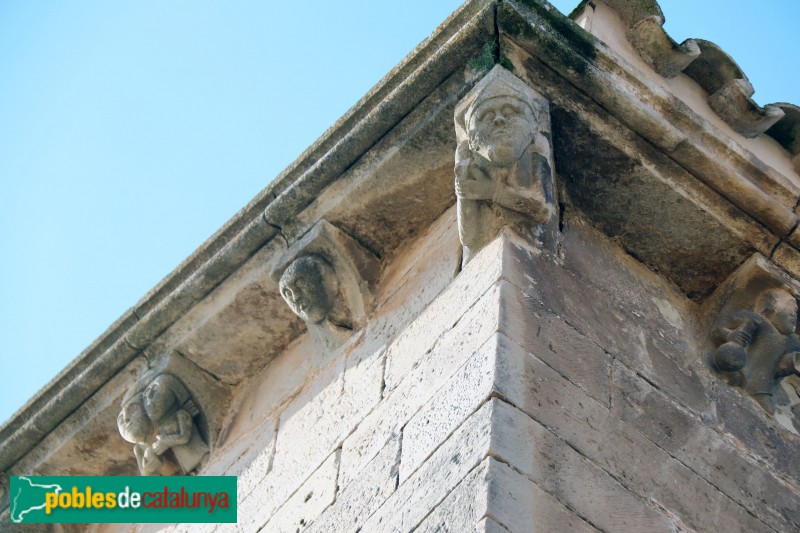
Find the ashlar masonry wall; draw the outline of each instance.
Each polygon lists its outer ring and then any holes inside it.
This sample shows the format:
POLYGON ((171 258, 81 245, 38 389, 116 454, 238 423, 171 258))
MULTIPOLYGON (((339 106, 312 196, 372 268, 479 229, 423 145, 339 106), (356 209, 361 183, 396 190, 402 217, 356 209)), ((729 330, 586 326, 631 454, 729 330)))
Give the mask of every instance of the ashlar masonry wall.
POLYGON ((505 230, 459 272, 460 254, 452 209, 395 259, 383 279, 376 309, 367 327, 336 353, 318 353, 304 335, 245 387, 224 444, 206 473, 239 475, 239 525, 173 526, 169 531, 386 531, 795 531, 800 525, 800 448, 797 436, 767 417, 755 402, 718 381, 702 362, 702 307, 624 253, 580 218, 567 216, 559 255, 549 255, 505 230))

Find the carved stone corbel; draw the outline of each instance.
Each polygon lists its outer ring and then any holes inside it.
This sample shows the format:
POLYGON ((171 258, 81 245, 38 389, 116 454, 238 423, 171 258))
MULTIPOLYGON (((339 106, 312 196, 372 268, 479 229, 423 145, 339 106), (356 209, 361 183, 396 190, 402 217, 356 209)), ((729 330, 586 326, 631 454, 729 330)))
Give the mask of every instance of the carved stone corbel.
POLYGON ((201 435, 199 429, 200 409, 183 383, 174 375, 167 373, 160 373, 124 403, 117 420, 120 433, 126 440, 135 445, 133 449, 141 475, 155 475, 188 474, 197 469, 209 454, 209 446, 201 435))
POLYGON ((797 283, 783 274, 766 259, 757 254, 749 260, 724 284, 715 292, 710 332, 709 363, 730 385, 741 388, 772 416, 776 410, 775 396, 783 378, 793 374, 800 374, 800 337, 796 334, 798 306, 796 297, 799 288, 797 283))
POLYGON ((118 429, 122 437, 133 445, 133 451, 141 475, 185 475, 202 468, 210 454, 212 442, 217 435, 228 404, 229 390, 212 377, 179 354, 175 353, 153 357, 151 368, 145 372, 123 398, 121 410, 117 418, 118 429))
POLYGON ((305 322, 311 334, 327 349, 335 349, 365 324, 371 298, 372 290, 380 272, 380 266, 375 256, 346 234, 326 221, 322 219, 305 235, 290 247, 272 271, 272 277, 278 282, 281 295, 294 313, 305 322))
POLYGON ((455 183, 459 234, 464 250, 464 263, 493 238, 502 227, 509 225, 525 237, 554 248, 557 231, 549 107, 549 102, 533 89, 500 65, 496 65, 457 105, 455 111, 455 126, 458 145, 455 160, 455 183))

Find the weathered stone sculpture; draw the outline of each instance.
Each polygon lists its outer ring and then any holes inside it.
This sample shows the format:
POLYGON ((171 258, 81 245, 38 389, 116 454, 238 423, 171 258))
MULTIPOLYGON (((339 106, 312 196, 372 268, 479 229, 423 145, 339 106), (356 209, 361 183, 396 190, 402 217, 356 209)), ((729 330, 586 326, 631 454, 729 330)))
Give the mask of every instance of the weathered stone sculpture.
POLYGON ((145 411, 141 393, 125 403, 117 419, 118 429, 123 438, 134 445, 133 449, 141 475, 158 475, 164 466, 164 462, 161 458, 152 448, 148 442, 152 438, 154 426, 145 411))
POLYGON ((271 274, 277 280, 280 294, 295 314, 305 322, 311 335, 315 337, 325 349, 336 349, 364 324, 372 286, 381 268, 375 257, 342 231, 323 220, 288 249, 271 274))
POLYGON ((282 296, 292 310, 296 314, 307 323, 317 324, 325 320, 333 306, 335 298, 338 292, 338 283, 330 264, 321 256, 314 254, 309 254, 296 259, 289 265, 280 278, 279 287, 282 296))
POLYGON ((701 52, 700 56, 684 70, 685 74, 696 81, 708 94, 708 102, 713 111, 735 131, 748 138, 753 138, 765 132, 784 117, 784 112, 779 105, 769 104, 763 107, 757 104, 752 97, 755 91, 744 72, 728 54, 713 42, 697 39, 696 42, 701 52))
POLYGON ((617 12, 625 27, 627 39, 643 60, 661 76, 667 78, 675 77, 702 53, 695 39, 688 39, 679 44, 672 39, 663 28, 665 17, 657 2, 633 2, 629 0, 607 0, 604 2, 617 12))
POLYGON ((194 419, 201 413, 183 383, 173 375, 163 372, 150 382, 142 392, 138 393, 125 403, 117 419, 120 434, 128 441, 134 444, 134 453, 141 475, 167 475, 177 473, 187 474, 195 470, 208 455, 209 448, 200 433, 194 419))
POLYGON ((511 226, 524 235, 544 240, 542 227, 555 215, 548 103, 532 89, 504 68, 498 65, 478 83, 456 107, 455 118, 458 143, 455 168, 455 186, 458 205, 458 221, 460 238, 465 250, 464 259, 465 263, 504 226, 511 226))
POLYGON ((783 377, 800 372, 800 338, 794 333, 797 323, 797 302, 793 295, 785 289, 773 288, 761 292, 756 300, 752 311, 743 310, 723 315, 718 322, 714 332, 714 340, 718 346, 713 355, 713 362, 717 369, 725 374, 731 385, 742 387, 749 394, 770 414, 775 413, 774 392, 783 377))

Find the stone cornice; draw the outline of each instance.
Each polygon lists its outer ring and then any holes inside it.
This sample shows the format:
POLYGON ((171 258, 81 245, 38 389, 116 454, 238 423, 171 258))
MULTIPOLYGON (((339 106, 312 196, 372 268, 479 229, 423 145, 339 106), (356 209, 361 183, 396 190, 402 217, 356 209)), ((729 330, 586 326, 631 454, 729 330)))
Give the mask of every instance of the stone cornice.
POLYGON ((738 143, 705 120, 674 95, 655 83, 650 83, 618 54, 597 38, 535 1, 509 1, 502 5, 500 11, 500 26, 515 40, 621 121, 628 127, 667 153, 701 180, 770 229, 779 238, 786 238, 798 223, 794 212, 800 189, 786 178, 756 158, 738 143))
MULTIPOLYGON (((749 138, 765 133, 772 137, 796 158, 798 150, 794 137, 788 139, 782 132, 800 127, 797 114, 785 114, 785 103, 774 103, 761 107, 751 98, 755 91, 745 74, 728 54, 714 43, 699 38, 686 40, 678 45, 663 28, 665 17, 656 0, 637 1, 625 0, 583 0, 570 14, 571 19, 580 20, 587 7, 594 9, 599 2, 611 7, 621 19, 626 29, 626 37, 641 57, 655 72, 666 78, 671 78, 682 72, 692 78, 707 92, 709 104, 716 114, 738 133, 749 138), (782 122, 777 129, 772 126, 782 122)), ((800 173, 800 160, 795 159, 795 167, 800 173)))

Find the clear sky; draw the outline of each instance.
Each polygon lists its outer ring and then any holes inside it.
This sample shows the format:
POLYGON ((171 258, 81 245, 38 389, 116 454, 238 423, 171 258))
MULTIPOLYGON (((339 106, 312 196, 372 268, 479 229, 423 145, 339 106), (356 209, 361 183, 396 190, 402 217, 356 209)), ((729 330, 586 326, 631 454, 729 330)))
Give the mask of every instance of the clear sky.
MULTIPOLYGON (((0 359, 0 421, 7 419, 111 324, 263 188, 459 5, 457 0, 355 1, 271 1, 140 0, 136 2, 3 0, 0 4, 0 359)), ((671 36, 679 41, 692 36, 714 41, 734 57, 753 83, 759 104, 782 101, 800 104, 796 25, 800 17, 800 1, 765 0, 757 4, 743 0, 660 0, 671 36)), ((579 0, 559 0, 553 4, 567 14, 579 0)))

